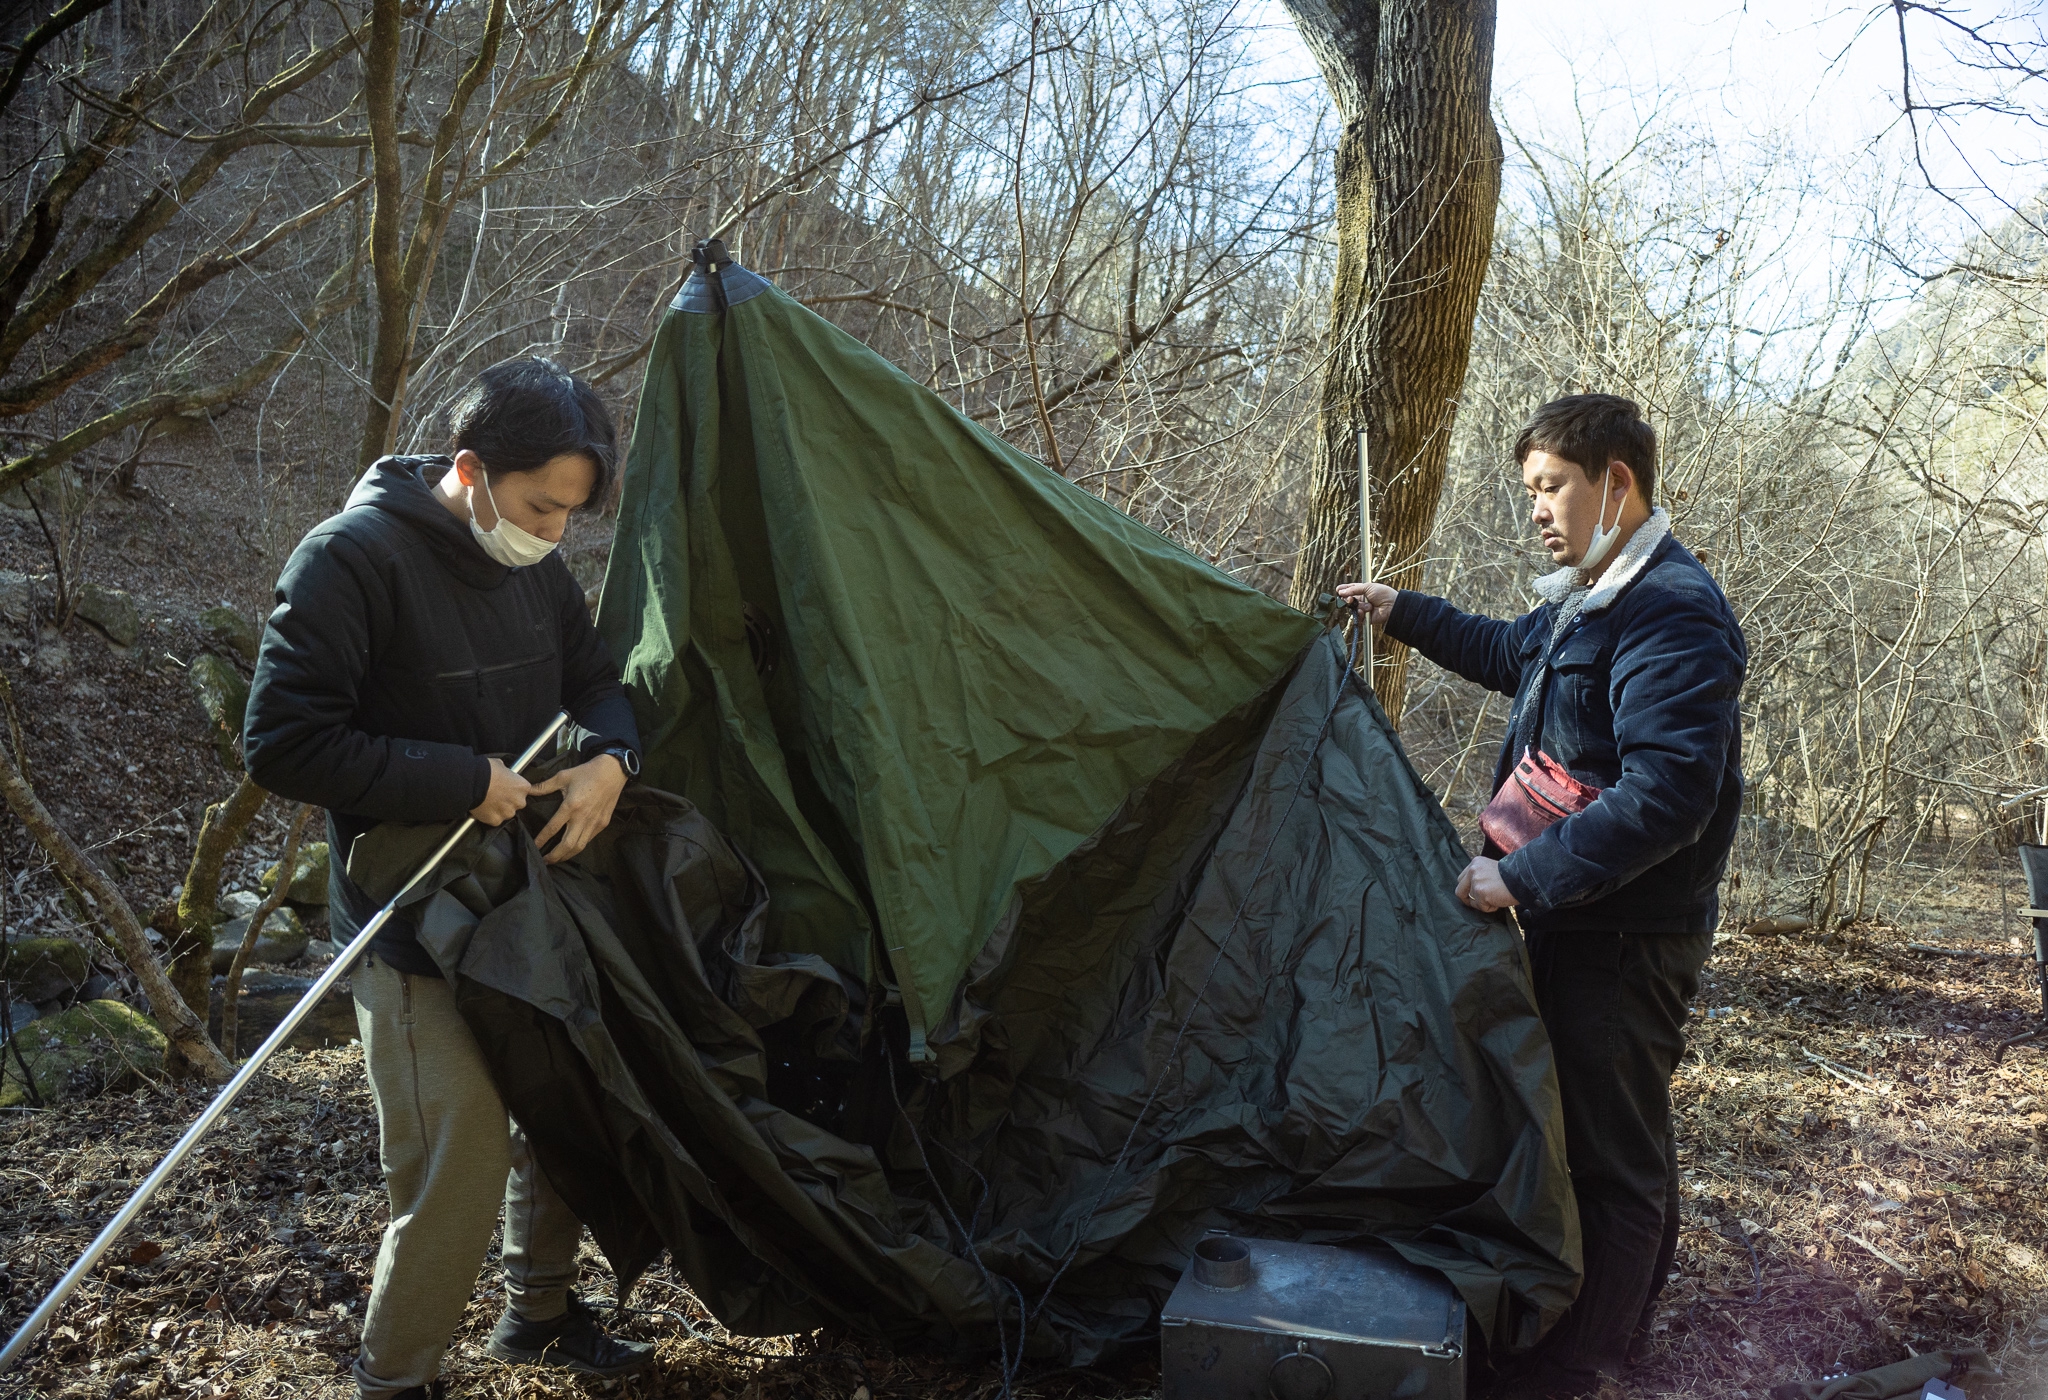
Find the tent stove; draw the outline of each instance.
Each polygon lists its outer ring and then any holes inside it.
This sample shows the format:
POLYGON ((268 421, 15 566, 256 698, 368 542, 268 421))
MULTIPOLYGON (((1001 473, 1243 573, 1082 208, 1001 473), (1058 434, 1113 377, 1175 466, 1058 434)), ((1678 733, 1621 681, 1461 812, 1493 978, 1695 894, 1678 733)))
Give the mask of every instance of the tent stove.
POLYGON ((1163 1400, 1463 1400, 1465 1390, 1466 1305, 1440 1274, 1408 1263, 1389 1251, 1239 1238, 1214 1230, 1196 1246, 1193 1259, 1162 1311, 1163 1400))

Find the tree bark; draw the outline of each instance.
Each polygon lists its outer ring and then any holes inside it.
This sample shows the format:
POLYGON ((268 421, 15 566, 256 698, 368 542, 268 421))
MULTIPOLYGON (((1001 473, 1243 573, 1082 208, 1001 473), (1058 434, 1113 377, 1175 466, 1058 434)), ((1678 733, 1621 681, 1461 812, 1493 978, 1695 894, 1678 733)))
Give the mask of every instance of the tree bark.
MULTIPOLYGON (((1337 157, 1337 256, 1308 515, 1290 597, 1295 606, 1317 612, 1319 597, 1360 572, 1357 434, 1366 433, 1371 483, 1375 573, 1398 588, 1420 584, 1444 475, 1454 415, 1470 352, 1474 316, 1489 257, 1500 184, 1501 144, 1489 111, 1495 23, 1495 0, 1285 0, 1299 30, 1321 67, 1344 125, 1337 157)), ((1372 681, 1388 714, 1398 724, 1405 696, 1408 650, 1392 642, 1378 648, 1372 681)))
POLYGON ((220 923, 219 898, 220 872, 226 856, 238 845, 269 793, 244 774, 233 794, 225 802, 211 805, 206 811, 178 901, 176 918, 166 952, 172 983, 189 1004, 206 1005, 210 991, 213 938, 220 923))
POLYGON ((229 1061, 238 1059, 238 1000, 245 967, 267 921, 283 903, 294 881, 297 859, 306 825, 317 809, 309 804, 301 804, 290 825, 278 866, 279 877, 272 891, 252 914, 242 941, 233 958, 223 986, 223 1010, 219 1044, 229 1061))
POLYGON ((359 468, 382 455, 394 432, 398 398, 402 386, 404 350, 410 325, 404 292, 400 232, 404 201, 404 178, 398 139, 398 74, 404 9, 398 0, 375 0, 368 44, 364 50, 365 98, 372 141, 373 198, 370 241, 375 317, 370 389, 359 468))

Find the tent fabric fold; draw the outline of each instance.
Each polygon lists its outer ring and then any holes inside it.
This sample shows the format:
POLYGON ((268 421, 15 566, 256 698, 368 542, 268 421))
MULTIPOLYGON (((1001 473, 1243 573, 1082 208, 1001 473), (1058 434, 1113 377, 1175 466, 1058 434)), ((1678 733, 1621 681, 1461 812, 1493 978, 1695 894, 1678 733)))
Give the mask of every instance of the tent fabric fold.
MULTIPOLYGON (((1455 901, 1460 842, 1331 633, 1194 557, 1006 445, 771 285, 733 266, 725 311, 687 285, 658 334, 636 424, 599 625, 625 668, 649 751, 610 828, 571 862, 547 867, 530 845, 549 804, 466 841, 408 908, 548 1173, 626 1280, 666 1249, 707 1307, 735 1332, 770 1335, 831 1324, 959 1352, 1023 1338, 1031 1354, 1082 1365, 1155 1336, 1158 1310, 1205 1229, 1326 1242, 1381 1242, 1451 1278, 1497 1351, 1530 1346, 1576 1292, 1580 1250, 1550 1056, 1514 929, 1455 901)), ((366 889, 394 888, 437 832, 389 825, 358 841, 349 867, 366 889)))

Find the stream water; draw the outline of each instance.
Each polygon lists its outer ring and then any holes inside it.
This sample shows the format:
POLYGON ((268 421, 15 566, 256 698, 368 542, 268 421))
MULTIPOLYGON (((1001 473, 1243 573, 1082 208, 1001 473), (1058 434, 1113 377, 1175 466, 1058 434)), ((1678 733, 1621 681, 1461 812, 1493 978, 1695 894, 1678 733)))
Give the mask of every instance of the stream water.
MULTIPOLYGON (((259 1046, 314 984, 315 977, 263 971, 245 973, 240 989, 237 1038, 239 1051, 243 1056, 259 1046)), ((303 1050, 341 1045, 358 1039, 353 1000, 345 977, 324 997, 286 1042, 290 1047, 303 1050)), ((219 1037, 225 977, 213 978, 209 1014, 210 1030, 219 1037)))

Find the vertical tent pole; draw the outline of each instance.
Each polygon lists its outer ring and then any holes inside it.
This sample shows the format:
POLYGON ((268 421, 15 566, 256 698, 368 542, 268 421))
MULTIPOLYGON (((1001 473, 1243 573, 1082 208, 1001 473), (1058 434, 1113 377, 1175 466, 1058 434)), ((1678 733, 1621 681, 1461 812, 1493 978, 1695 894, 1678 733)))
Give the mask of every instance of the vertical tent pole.
MULTIPOLYGON (((1359 485, 1359 514, 1361 561, 1361 582, 1374 582, 1373 543, 1371 523, 1366 429, 1361 425, 1356 432, 1359 485)), ((1369 688, 1375 688, 1375 644, 1369 610, 1362 622, 1365 628, 1364 651, 1366 662, 1366 681, 1369 688)))

